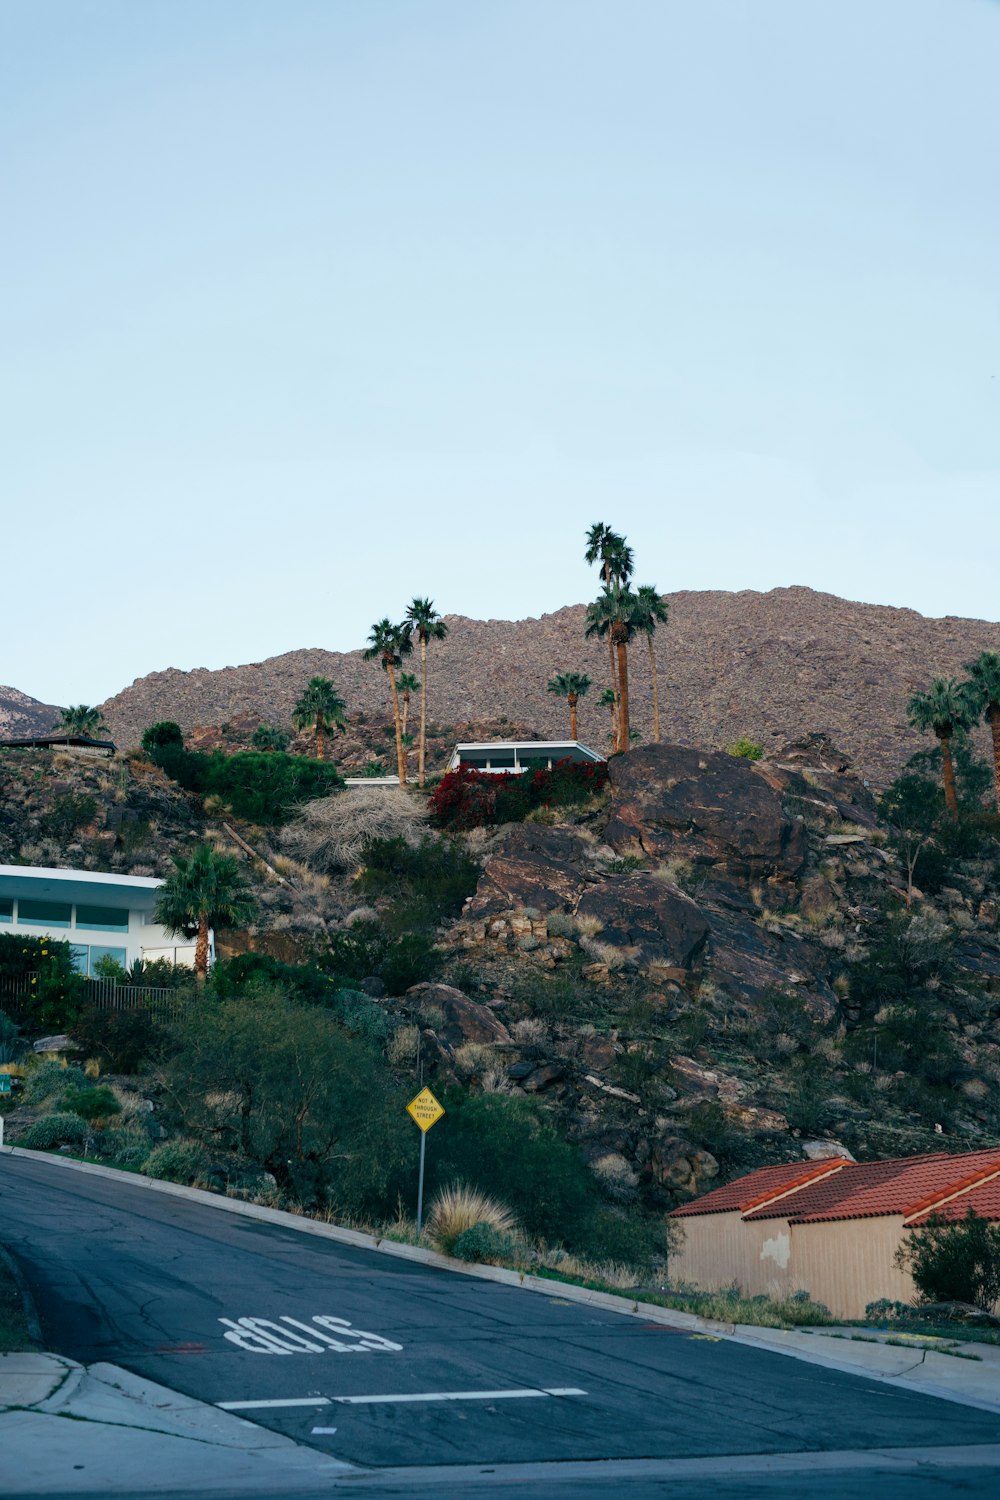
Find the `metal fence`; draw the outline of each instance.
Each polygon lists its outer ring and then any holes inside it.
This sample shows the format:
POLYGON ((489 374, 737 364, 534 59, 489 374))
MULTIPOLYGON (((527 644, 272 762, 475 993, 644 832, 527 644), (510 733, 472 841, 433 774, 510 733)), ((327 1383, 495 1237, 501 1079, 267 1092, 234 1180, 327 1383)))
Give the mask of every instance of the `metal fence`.
MULTIPOLYGON (((135 985, 112 979, 89 978, 85 981, 87 988, 84 1002, 105 1010, 126 1011, 144 1009, 161 1019, 168 1019, 181 1013, 188 999, 185 991, 176 988, 135 985)), ((33 974, 15 976, 0 976, 0 1007, 16 1021, 28 1018, 33 1008, 32 1003, 37 993, 38 976, 33 974)))

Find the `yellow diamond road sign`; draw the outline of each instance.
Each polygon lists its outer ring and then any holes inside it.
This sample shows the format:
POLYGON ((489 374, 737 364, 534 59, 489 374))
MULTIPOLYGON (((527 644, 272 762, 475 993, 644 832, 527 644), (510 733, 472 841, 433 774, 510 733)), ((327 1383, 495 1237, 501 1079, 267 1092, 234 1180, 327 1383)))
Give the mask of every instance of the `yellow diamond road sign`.
POLYGON ((430 1089, 425 1087, 407 1106, 407 1110, 422 1132, 426 1133, 446 1112, 430 1089))

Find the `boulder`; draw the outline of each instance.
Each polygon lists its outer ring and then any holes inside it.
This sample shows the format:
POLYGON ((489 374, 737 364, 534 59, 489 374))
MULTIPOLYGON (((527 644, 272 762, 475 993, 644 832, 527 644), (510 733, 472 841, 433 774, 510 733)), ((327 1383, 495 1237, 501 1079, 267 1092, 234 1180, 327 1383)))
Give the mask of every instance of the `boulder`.
POLYGON ((436 1030, 437 1035, 453 1047, 466 1043, 507 1044, 511 1039, 508 1030, 489 1008, 472 1000, 456 988, 445 984, 427 982, 411 987, 406 993, 407 1000, 421 1007, 434 1007, 442 1013, 444 1021, 436 1030))
POLYGON ((839 1141, 831 1139, 811 1140, 801 1142, 801 1149, 805 1157, 809 1160, 816 1161, 830 1159, 842 1159, 853 1162, 855 1158, 839 1141))
POLYGON ((640 965, 664 965, 686 971, 703 948, 709 933, 708 921, 698 905, 671 883, 646 873, 638 873, 604 882, 585 891, 578 905, 578 916, 601 922, 600 941, 618 949, 627 950, 629 958, 640 965))
POLYGON ((79 1052, 81 1047, 65 1034, 47 1036, 40 1038, 33 1043, 33 1051, 38 1054, 62 1054, 79 1052))
POLYGON ((517 824, 505 831, 499 848, 487 859, 475 894, 467 904, 464 916, 473 920, 514 909, 533 908, 538 914, 574 906, 584 883, 581 863, 585 846, 581 837, 568 828, 550 828, 533 824, 517 824))
POLYGON ((720 752, 702 752, 677 746, 653 744, 614 758, 608 763, 613 810, 604 838, 619 854, 642 853, 658 859, 678 854, 710 864, 719 864, 738 875, 794 877, 802 871, 806 853, 805 827, 785 812, 778 793, 748 761, 720 752))

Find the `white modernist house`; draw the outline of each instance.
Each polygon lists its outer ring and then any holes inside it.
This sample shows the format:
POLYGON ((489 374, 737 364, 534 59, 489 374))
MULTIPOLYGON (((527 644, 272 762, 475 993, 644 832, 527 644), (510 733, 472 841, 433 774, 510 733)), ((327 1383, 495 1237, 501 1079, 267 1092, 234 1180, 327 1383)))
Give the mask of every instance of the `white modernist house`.
POLYGON ((578 741, 545 742, 539 741, 512 741, 473 742, 457 744, 448 765, 449 772, 463 766, 494 773, 518 773, 532 766, 543 766, 549 769, 562 759, 577 762, 600 763, 606 758, 578 741))
POLYGON ((77 969, 90 976, 101 958, 110 957, 126 968, 137 959, 166 959, 181 966, 194 966, 195 941, 170 932, 152 918, 162 879, 67 869, 0 865, 0 931, 34 937, 48 937, 70 943, 77 969))

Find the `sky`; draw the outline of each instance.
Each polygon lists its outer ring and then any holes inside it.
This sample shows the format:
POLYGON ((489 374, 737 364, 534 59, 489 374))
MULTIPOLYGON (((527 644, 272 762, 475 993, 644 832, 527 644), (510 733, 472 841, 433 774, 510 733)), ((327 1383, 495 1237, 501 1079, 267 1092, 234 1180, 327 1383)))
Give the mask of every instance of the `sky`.
POLYGON ((989 0, 191 0, 3 0, 0 6, 0 594, 4 624, 0 680, 47 702, 97 702, 149 671, 243 663, 304 646, 350 649, 419 593, 449 614, 520 619, 593 597, 598 584, 582 560, 584 531, 599 519, 628 534, 641 582, 673 589, 767 589, 792 583, 923 612, 1000 619, 1000 4, 989 0))

